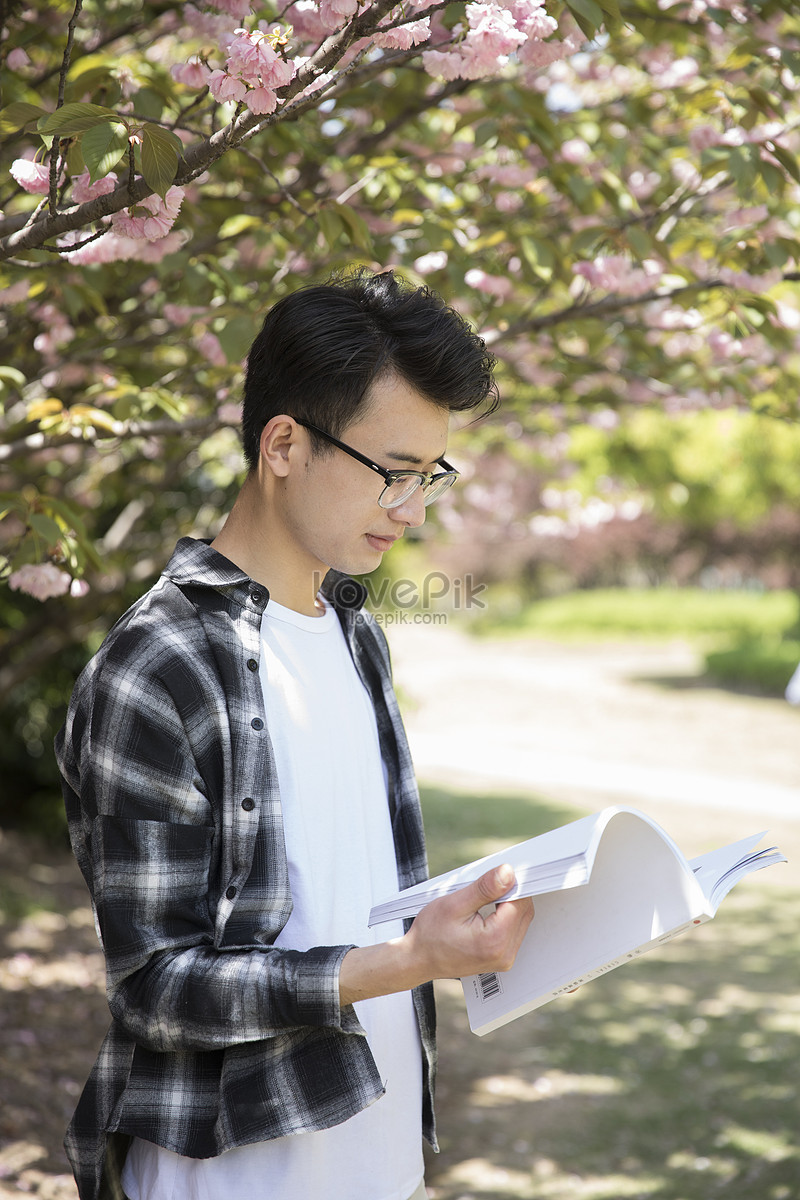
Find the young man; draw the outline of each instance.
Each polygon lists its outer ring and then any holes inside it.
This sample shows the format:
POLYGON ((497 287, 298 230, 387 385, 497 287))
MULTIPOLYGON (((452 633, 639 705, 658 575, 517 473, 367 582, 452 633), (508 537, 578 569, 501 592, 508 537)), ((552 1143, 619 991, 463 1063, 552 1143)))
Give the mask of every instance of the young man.
POLYGON ((66 1137, 82 1200, 232 1200, 243 1195, 275 1200, 401 1200, 423 1195, 422 1134, 433 1142, 434 1019, 431 980, 510 967, 533 912, 530 901, 504 903, 485 919, 478 910, 504 895, 514 880, 509 868, 496 871, 456 895, 430 904, 410 926, 372 932, 366 923, 371 904, 427 875, 419 802, 381 630, 361 609, 365 589, 347 576, 373 571, 404 530, 423 524, 426 508, 457 476, 444 459, 449 412, 473 409, 493 398, 492 358, 462 319, 426 289, 408 289, 391 274, 360 273, 288 296, 271 309, 249 355, 243 411, 246 480, 225 525, 211 545, 183 538, 159 582, 120 620, 78 682, 57 747, 74 851, 89 886, 105 954, 112 1024, 66 1137))

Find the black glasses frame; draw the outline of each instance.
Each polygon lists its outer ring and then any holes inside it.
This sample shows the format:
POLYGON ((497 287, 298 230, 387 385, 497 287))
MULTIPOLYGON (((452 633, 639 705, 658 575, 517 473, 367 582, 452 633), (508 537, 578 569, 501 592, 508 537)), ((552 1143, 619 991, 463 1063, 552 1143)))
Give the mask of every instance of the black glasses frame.
MULTIPOLYGON (((419 481, 419 485, 423 490, 423 499, 425 490, 430 489, 434 483, 448 477, 454 482, 461 474, 443 458, 437 461, 445 470, 441 472, 422 472, 411 470, 391 470, 382 467, 359 452, 328 433, 305 420, 298 418, 294 418, 298 424, 312 431, 382 477, 387 488, 391 487, 398 479, 416 477, 419 481)), ((401 500, 396 507, 406 500, 401 500)))

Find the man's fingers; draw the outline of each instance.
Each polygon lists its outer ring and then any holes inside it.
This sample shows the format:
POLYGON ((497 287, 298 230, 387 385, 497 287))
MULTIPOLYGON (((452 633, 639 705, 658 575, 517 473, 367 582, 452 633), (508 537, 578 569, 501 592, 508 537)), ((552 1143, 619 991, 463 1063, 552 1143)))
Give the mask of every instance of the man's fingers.
POLYGON ((473 888, 477 902, 475 906, 476 910, 486 904, 500 900, 513 886, 515 882, 515 875, 512 867, 508 864, 504 864, 487 872, 466 889, 467 894, 473 888))

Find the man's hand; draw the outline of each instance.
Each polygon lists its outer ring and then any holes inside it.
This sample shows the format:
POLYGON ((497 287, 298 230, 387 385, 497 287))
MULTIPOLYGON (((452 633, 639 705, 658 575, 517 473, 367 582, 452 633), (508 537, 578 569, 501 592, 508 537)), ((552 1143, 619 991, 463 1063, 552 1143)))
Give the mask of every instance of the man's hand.
POLYGON ((340 974, 340 997, 343 1004, 375 996, 406 990, 430 980, 510 969, 535 911, 530 898, 498 903, 496 908, 483 915, 480 910, 500 900, 515 883, 513 869, 507 864, 492 870, 453 894, 433 901, 422 910, 405 936, 379 945, 351 950, 343 961, 340 974))

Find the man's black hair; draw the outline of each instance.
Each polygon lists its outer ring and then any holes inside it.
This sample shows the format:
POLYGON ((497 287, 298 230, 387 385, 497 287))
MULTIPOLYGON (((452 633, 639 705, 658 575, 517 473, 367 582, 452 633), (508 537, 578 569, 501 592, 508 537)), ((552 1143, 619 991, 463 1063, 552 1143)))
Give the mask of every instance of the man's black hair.
MULTIPOLYGON (((397 375, 432 403, 452 411, 469 411, 486 404, 488 412, 497 408, 498 396, 493 374, 495 358, 465 320, 427 287, 414 288, 391 271, 376 274, 366 269, 357 269, 325 284, 308 286, 281 299, 269 311, 248 355, 242 417, 243 451, 250 470, 258 463, 260 434, 272 417, 283 413, 309 422, 337 437, 362 413, 372 384, 382 376, 397 375)), ((326 444, 311 434, 315 452, 326 450, 326 444)))

